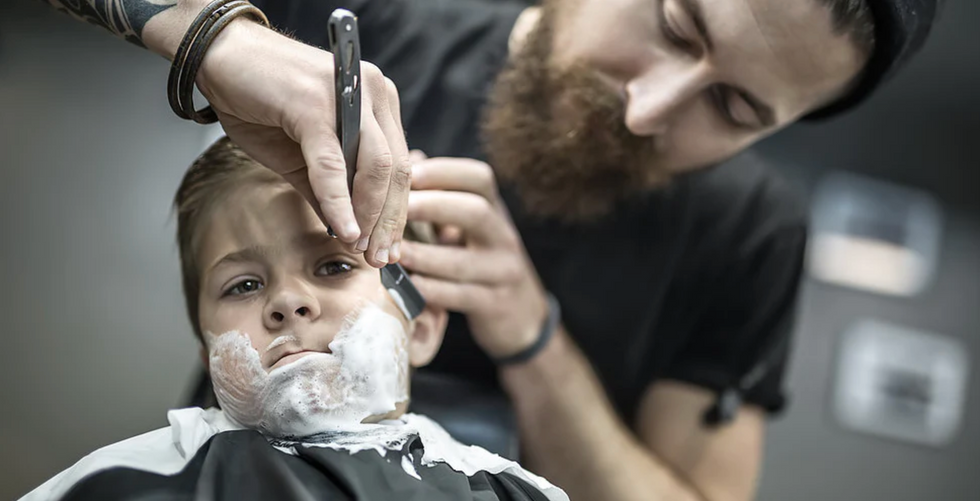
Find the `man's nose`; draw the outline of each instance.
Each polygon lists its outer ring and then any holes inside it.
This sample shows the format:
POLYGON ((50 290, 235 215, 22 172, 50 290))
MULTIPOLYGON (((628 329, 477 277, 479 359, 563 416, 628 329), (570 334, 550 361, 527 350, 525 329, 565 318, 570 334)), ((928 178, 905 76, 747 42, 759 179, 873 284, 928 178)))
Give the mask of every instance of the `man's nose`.
POLYGON ((315 296, 301 285, 296 284, 288 286, 282 286, 277 289, 266 306, 263 320, 270 331, 281 329, 301 321, 311 322, 317 319, 321 313, 320 305, 315 296))
POLYGON ((686 62, 660 61, 627 83, 626 87, 627 101, 625 117, 625 126, 634 134, 640 136, 655 136, 665 134, 676 119, 707 86, 710 75, 709 65, 698 62, 686 62))

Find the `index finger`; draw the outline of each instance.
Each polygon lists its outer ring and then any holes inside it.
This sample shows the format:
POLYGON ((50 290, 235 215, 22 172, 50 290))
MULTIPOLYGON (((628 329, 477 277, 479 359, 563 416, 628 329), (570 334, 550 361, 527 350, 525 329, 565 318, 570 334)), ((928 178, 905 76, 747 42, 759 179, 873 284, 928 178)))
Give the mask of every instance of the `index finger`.
POLYGON ((459 227, 467 237, 488 246, 510 243, 513 237, 505 220, 488 200, 475 194, 449 191, 424 190, 426 191, 412 191, 409 196, 408 213, 408 220, 430 222, 436 225, 451 225, 459 227))
POLYGON ((473 159, 440 157, 421 160, 414 165, 412 173, 413 179, 412 188, 416 190, 444 190, 468 192, 479 195, 492 203, 497 203, 497 187, 494 172, 488 164, 473 159))
POLYGON ((329 125, 329 120, 325 120, 316 127, 299 128, 298 132, 300 143, 307 166, 310 185, 325 221, 343 242, 354 243, 360 235, 360 230, 355 218, 348 189, 346 164, 340 144, 335 132, 329 125))

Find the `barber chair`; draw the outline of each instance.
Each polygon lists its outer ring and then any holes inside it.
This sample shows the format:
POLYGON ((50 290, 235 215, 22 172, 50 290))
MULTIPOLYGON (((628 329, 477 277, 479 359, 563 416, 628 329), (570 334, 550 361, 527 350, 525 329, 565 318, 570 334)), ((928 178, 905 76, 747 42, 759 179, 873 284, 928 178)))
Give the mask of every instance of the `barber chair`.
MULTIPOLYGON (((411 390, 412 398, 409 411, 427 416, 443 426, 455 439, 464 444, 475 445, 514 461, 518 460, 519 446, 515 414, 508 400, 499 389, 481 385, 450 375, 432 371, 420 370, 413 373, 411 390)), ((192 393, 185 405, 205 408, 218 406, 208 374, 202 369, 196 379, 192 393)))

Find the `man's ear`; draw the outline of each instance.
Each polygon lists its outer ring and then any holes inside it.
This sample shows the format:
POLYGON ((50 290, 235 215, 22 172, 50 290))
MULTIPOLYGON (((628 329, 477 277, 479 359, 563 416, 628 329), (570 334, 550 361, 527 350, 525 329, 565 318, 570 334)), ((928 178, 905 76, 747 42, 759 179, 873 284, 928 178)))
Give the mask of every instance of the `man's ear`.
POLYGON ((409 362, 412 367, 421 367, 427 365, 435 356, 438 352, 443 340, 448 321, 448 311, 428 305, 413 322, 413 330, 408 337, 408 346, 409 362))

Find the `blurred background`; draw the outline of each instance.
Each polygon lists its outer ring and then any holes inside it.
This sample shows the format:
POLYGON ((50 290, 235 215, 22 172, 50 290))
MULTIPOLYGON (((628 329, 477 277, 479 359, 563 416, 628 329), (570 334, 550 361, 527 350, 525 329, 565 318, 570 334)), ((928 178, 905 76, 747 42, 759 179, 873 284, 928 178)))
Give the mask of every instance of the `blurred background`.
MULTIPOLYGON (((769 427, 760 500, 980 500, 980 177, 980 1, 951 0, 923 55, 858 112, 825 125, 797 125, 760 145, 756 150, 812 196, 814 228, 789 380, 791 409, 769 427)), ((0 369, 0 499, 14 499, 98 447, 166 425, 165 411, 187 400, 199 355, 183 310, 170 201, 185 168, 218 131, 182 122, 172 114, 165 99, 167 61, 61 15, 33 0, 0 1, 0 276, 8 281, 0 300, 3 335, 0 369)))

